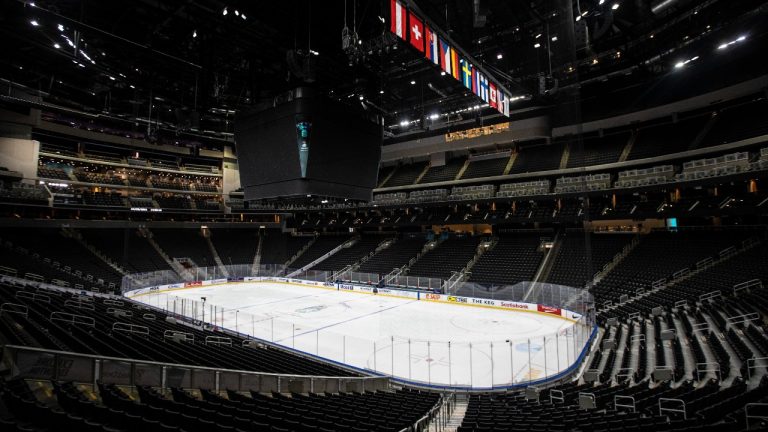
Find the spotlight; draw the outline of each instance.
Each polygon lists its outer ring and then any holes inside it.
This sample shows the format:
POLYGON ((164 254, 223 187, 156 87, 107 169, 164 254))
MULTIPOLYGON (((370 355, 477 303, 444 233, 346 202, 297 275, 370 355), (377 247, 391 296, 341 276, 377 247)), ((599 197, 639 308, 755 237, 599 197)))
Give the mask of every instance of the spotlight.
POLYGON ((500 54, 497 54, 496 58, 500 60, 501 59, 503 58, 503 54, 502 53, 498 53, 500 54))
POLYGON ((54 43, 54 48, 59 49, 60 47, 61 46, 57 43, 54 43))
POLYGON ((59 23, 57 27, 59 31, 63 32, 65 29, 63 25, 59 23))
POLYGON ((406 120, 401 121, 399 124, 402 128, 403 127, 408 126, 409 122, 406 120))
POLYGON ((617 10, 619 7, 619 3, 614 3, 611 7, 612 10, 617 10))
POLYGON ((416 81, 415 80, 411 80, 410 83, 411 85, 415 85, 416 83, 416 81))
POLYGON ((534 43, 534 48, 539 48, 541 46, 540 43, 536 43, 535 45, 534 43))
POLYGON ((39 26, 39 22, 38 21, 33 19, 33 20, 30 21, 30 24, 35 27, 38 27, 39 26))
POLYGON ((197 34, 196 30, 194 30, 192 36, 194 38, 198 37, 197 36, 197 34))
POLYGON ((228 9, 225 7, 222 12, 222 15, 225 16, 228 14, 228 9))

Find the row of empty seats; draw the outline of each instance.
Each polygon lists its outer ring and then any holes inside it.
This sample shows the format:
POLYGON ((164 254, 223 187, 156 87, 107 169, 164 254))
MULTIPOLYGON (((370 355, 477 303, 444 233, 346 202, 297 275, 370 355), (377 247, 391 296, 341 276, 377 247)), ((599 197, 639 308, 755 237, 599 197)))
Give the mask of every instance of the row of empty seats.
POLYGON ((205 341, 208 336, 222 337, 222 333, 165 319, 170 315, 125 298, 109 304, 99 297, 84 297, 79 295, 5 283, 0 286, 0 302, 19 304, 28 308, 28 314, 3 314, 0 332, 9 343, 86 354, 239 370, 305 375, 348 376, 352 374, 343 369, 263 345, 257 346, 243 345, 243 337, 228 336, 215 345, 205 341), (53 312, 76 315, 77 319, 70 321, 57 320, 53 312), (169 332, 185 335, 179 340, 168 337, 169 332), (21 296, 20 292, 35 294, 21 296))
POLYGON ((521 233, 517 234, 499 234, 498 241, 490 249, 482 254, 471 270, 469 281, 481 284, 494 284, 513 285, 519 282, 532 280, 544 255, 540 247, 542 236, 548 237, 550 233, 521 233))
POLYGON ((460 200, 479 200, 495 198, 518 197, 539 195, 583 192, 656 185, 679 181, 688 181, 736 174, 753 170, 761 170, 768 166, 768 149, 762 149, 760 153, 752 157, 749 152, 740 152, 722 155, 718 157, 685 162, 680 173, 676 173, 674 165, 665 165, 647 168, 620 171, 616 180, 612 181, 612 175, 608 173, 599 173, 580 176, 566 176, 557 178, 553 189, 550 180, 538 180, 515 183, 507 183, 496 186, 490 184, 474 186, 457 186, 452 188, 450 193, 444 188, 421 190, 409 192, 393 192, 373 195, 373 203, 379 205, 391 205, 460 200))
POLYGON ((460 237, 451 237, 439 243, 433 242, 435 246, 428 249, 409 269, 409 275, 416 276, 442 279, 446 279, 450 278, 452 273, 462 270, 475 255, 482 237, 478 236, 462 236, 460 237))

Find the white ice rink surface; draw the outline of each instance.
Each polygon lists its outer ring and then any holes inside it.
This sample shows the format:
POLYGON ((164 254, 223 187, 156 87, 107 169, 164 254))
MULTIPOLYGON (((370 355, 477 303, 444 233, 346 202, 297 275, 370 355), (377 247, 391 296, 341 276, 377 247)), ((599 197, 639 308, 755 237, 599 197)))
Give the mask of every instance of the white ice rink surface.
MULTIPOLYGON (((215 311, 217 324, 229 329, 362 369, 372 370, 405 380, 436 385, 469 386, 477 388, 502 387, 514 383, 526 383, 554 375, 572 365, 581 351, 590 330, 561 317, 541 313, 521 312, 374 295, 326 288, 270 282, 248 282, 180 289, 165 293, 143 294, 133 299, 188 316, 193 314, 188 301, 182 314, 182 299, 200 300, 205 297, 205 321, 212 322, 211 313, 215 311)), ((201 319, 201 307, 197 306, 194 318, 201 319)))

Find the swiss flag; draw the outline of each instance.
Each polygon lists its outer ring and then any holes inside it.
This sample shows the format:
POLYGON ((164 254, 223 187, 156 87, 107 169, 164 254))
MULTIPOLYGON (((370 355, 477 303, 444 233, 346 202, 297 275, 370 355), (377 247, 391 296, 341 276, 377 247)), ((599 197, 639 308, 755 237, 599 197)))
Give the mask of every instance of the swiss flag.
POLYGON ((407 15, 405 7, 398 0, 391 0, 390 31, 404 40, 406 39, 407 15))
POLYGON ((495 108, 497 108, 497 94, 496 87, 494 83, 490 83, 490 95, 489 93, 490 99, 490 107, 495 108))
POLYGON ((411 45, 415 47, 420 52, 424 52, 424 43, 425 37, 424 26, 423 21, 411 12, 410 11, 409 18, 409 38, 411 45))

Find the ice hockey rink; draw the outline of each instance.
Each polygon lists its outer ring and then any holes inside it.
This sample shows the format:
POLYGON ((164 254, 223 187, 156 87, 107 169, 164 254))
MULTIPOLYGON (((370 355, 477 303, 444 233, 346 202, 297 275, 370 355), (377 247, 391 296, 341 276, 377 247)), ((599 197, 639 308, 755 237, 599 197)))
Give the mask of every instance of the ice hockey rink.
POLYGON ((591 330, 560 316, 527 311, 516 311, 437 302, 340 290, 335 288, 260 281, 182 288, 165 292, 141 294, 133 299, 156 307, 217 324, 231 330, 313 355, 358 368, 392 376, 401 380, 437 386, 485 388, 522 384, 551 377, 573 365, 580 354, 591 330))

